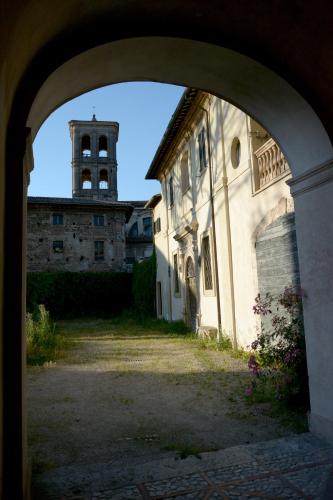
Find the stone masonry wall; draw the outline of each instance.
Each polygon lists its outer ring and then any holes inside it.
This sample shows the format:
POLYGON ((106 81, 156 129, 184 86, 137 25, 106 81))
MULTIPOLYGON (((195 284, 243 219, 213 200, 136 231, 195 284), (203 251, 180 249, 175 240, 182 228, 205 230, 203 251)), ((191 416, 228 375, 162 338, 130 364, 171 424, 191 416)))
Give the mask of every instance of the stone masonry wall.
POLYGON ((76 209, 54 210, 50 207, 28 208, 28 237, 27 241, 28 263, 28 271, 126 271, 125 260, 125 213, 114 210, 105 212, 93 209, 84 211, 76 209), (95 239, 104 241, 104 260, 95 260, 95 250, 94 243, 95 239), (53 217, 55 213, 63 214, 63 225, 53 225, 53 217), (104 226, 94 226, 94 214, 104 216, 104 226), (53 247, 53 241, 63 241, 63 252, 54 252, 53 247))

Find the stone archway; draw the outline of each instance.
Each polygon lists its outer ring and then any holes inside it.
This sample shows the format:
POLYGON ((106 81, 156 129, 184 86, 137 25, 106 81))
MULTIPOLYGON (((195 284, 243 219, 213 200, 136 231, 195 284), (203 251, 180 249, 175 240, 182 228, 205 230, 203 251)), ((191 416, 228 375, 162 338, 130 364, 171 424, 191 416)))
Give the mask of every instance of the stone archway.
POLYGON ((7 50, 0 81, 2 93, 0 121, 4 132, 0 137, 1 190, 5 185, 5 205, 1 204, 1 239, 4 243, 4 258, 0 265, 0 275, 5 293, 1 305, 3 313, 3 341, 3 434, 5 490, 8 498, 21 498, 26 488, 24 393, 24 350, 22 328, 24 321, 24 210, 26 172, 22 172, 23 161, 28 170, 32 164, 30 145, 41 124, 50 113, 64 102, 79 94, 106 84, 132 80, 151 80, 197 87, 229 100, 252 116, 268 130, 281 147, 291 167, 295 179, 290 183, 294 194, 302 286, 308 291, 304 307, 308 354, 312 413, 311 424, 313 430, 333 440, 333 389, 330 382, 333 376, 331 357, 333 349, 331 335, 333 291, 331 285, 333 227, 332 164, 333 153, 330 138, 326 130, 332 132, 333 98, 330 94, 333 78, 332 70, 326 61, 331 60, 329 51, 318 60, 317 51, 326 51, 329 44, 331 17, 328 11, 324 19, 320 18, 321 32, 311 36, 316 14, 299 18, 297 43, 293 47, 289 42, 295 30, 294 16, 281 35, 285 42, 274 36, 276 25, 291 8, 288 3, 277 11, 274 6, 254 14, 253 9, 260 9, 260 3, 255 7, 239 0, 236 8, 248 21, 248 25, 238 22, 232 6, 202 8, 195 1, 191 10, 169 1, 164 7, 158 1, 153 10, 149 2, 140 2, 137 7, 125 1, 121 7, 107 2, 85 4, 71 0, 60 2, 51 9, 45 0, 35 0, 22 5, 14 1, 3 18, 6 23, 3 50, 7 50), (315 83, 309 68, 326 75, 325 82, 315 83), (144 21, 132 29, 127 21, 129 14, 144 21), (8 479, 15 469, 18 480, 13 485, 8 479), (255 59, 223 47, 230 47, 250 55, 255 59), (173 17, 177 8, 178 18, 173 17))

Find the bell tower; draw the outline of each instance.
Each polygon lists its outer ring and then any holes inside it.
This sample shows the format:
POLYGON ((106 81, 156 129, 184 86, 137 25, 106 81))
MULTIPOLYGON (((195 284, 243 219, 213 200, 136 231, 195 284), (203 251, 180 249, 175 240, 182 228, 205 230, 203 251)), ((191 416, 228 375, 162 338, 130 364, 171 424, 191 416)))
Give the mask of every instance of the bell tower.
POLYGON ((94 114, 91 121, 85 121, 71 120, 69 123, 70 134, 72 142, 72 194, 73 198, 79 198, 109 201, 117 201, 118 197, 117 186, 117 173, 116 144, 118 140, 119 125, 117 122, 105 121, 98 121, 94 114))

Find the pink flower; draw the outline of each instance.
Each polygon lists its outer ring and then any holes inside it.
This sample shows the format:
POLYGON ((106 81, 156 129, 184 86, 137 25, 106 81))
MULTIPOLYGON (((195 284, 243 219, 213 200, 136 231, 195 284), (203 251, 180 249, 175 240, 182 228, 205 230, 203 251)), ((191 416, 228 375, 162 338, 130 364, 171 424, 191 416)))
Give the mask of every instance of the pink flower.
POLYGON ((245 396, 250 397, 253 395, 253 390, 252 386, 248 386, 247 388, 246 386, 245 392, 245 396))

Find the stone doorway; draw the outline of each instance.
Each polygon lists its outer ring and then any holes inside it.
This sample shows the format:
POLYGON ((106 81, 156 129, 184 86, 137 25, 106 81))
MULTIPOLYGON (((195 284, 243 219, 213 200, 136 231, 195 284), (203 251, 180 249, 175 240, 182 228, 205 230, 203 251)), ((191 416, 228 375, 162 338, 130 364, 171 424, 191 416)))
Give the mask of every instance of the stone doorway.
POLYGON ((193 260, 192 257, 188 257, 186 264, 186 313, 187 322, 188 326, 193 330, 191 331, 196 331, 197 325, 197 304, 196 283, 196 279, 193 260))

